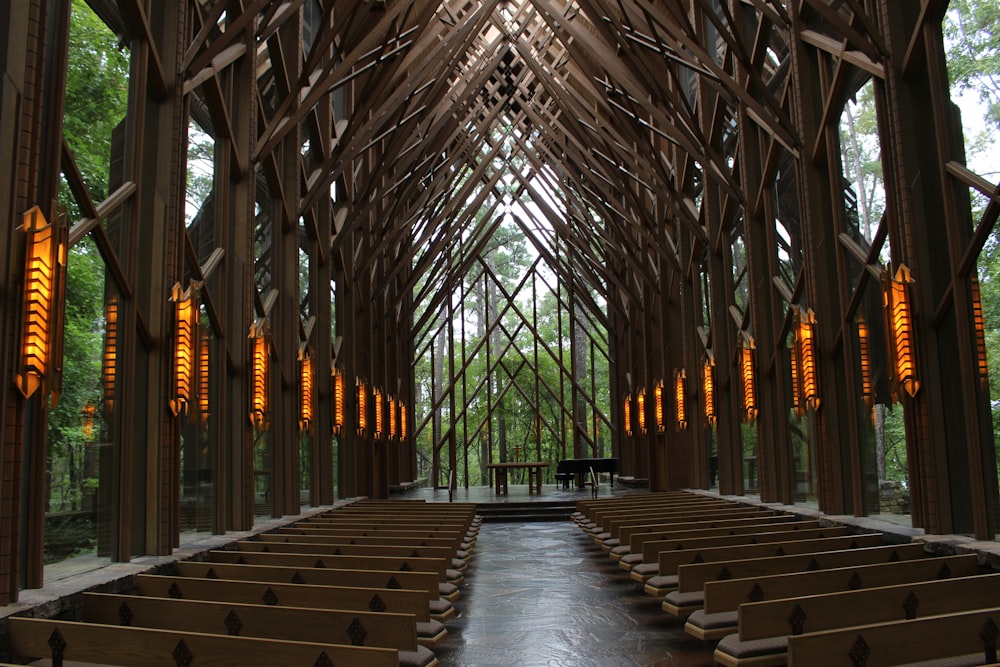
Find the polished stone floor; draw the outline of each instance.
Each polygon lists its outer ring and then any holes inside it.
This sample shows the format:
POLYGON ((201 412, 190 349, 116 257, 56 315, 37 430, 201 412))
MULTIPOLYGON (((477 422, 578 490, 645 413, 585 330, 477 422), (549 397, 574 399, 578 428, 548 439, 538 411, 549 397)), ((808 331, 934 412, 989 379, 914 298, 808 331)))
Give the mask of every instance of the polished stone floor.
POLYGON ((483 523, 461 599, 456 602, 458 617, 448 620, 449 637, 433 650, 443 667, 545 667, 706 666, 712 664, 712 645, 695 640, 684 633, 682 623, 662 611, 657 600, 644 594, 617 565, 572 522, 483 523))

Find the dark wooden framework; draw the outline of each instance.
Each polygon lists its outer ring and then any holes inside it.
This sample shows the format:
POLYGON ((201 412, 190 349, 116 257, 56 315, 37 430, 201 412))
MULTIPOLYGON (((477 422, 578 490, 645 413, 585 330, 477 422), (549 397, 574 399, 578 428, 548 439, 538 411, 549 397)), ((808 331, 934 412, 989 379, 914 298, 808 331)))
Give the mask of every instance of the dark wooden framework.
MULTIPOLYGON (((787 343, 794 309, 811 308, 816 313, 821 406, 810 418, 821 511, 861 515, 868 513, 855 320, 882 271, 878 255, 887 242, 891 268, 909 266, 921 389, 903 398, 914 524, 934 533, 968 533, 985 540, 996 535, 997 473, 988 390, 979 369, 973 302, 976 261, 1000 213, 1000 188, 968 170, 945 70, 941 30, 946 0, 681 0, 529 0, 523 2, 268 0, 86 0, 132 55, 128 115, 115 137, 111 195, 93 202, 62 134, 69 14, 67 2, 28 0, 0 7, 6 38, 0 51, 0 263, 0 377, 12 378, 17 364, 24 242, 16 230, 25 209, 53 202, 63 176, 84 216, 71 222, 70 242, 92 237, 121 305, 117 384, 110 430, 114 448, 112 558, 168 553, 179 544, 179 482, 183 423, 168 410, 174 330, 168 288, 196 280, 212 345, 210 443, 215 490, 212 531, 247 530, 254 518, 254 446, 265 448, 272 514, 296 512, 302 502, 300 454, 308 452, 308 503, 329 504, 335 495, 385 497, 391 485, 416 479, 415 413, 408 411, 407 438, 399 442, 358 430, 356 394, 348 390, 341 434, 332 435, 332 369, 415 405, 414 355, 428 353, 427 331, 448 333, 441 314, 470 271, 491 280, 481 249, 488 234, 465 246, 458 243, 503 176, 538 203, 547 201, 537 188, 559 193, 558 207, 540 205, 537 220, 555 231, 555 247, 537 247, 567 293, 568 308, 605 326, 612 374, 608 415, 623 474, 648 478, 651 488, 709 487, 716 459, 720 494, 746 492, 739 351, 753 339, 758 406, 754 463, 762 501, 793 502, 795 488, 787 343), (885 178, 886 211, 870 248, 852 239, 845 219, 838 123, 845 102, 867 80, 874 86, 885 178), (689 426, 627 434, 622 415, 624 394, 672 378, 674 369, 686 369, 689 426), (214 140, 214 191, 192 225, 184 225, 185 152, 192 117, 214 140), (271 335, 269 430, 261 436, 247 418, 252 390, 250 324, 267 321, 271 335), (298 432, 298 354, 307 347, 316 361, 316 423, 308 437, 298 432), (703 422, 699 368, 707 354, 715 360, 716 424, 703 422), (527 171, 491 169, 497 133, 510 137, 527 171), (982 220, 970 217, 970 190, 991 199, 982 220), (778 238, 790 201, 796 223, 791 241, 778 238), (794 245, 791 273, 783 269, 778 245, 794 245), (428 284, 448 286, 436 294, 416 288, 428 284)), ((46 411, 44 397, 23 398, 9 381, 0 395, 4 427, 0 441, 0 603, 42 583, 46 411)), ((455 470, 461 445, 441 435, 433 450, 455 470)), ((582 387, 563 411, 575 419, 596 390, 582 387)), ((458 382, 435 399, 454 419, 458 382)), ((573 455, 589 455, 575 428, 573 455)))

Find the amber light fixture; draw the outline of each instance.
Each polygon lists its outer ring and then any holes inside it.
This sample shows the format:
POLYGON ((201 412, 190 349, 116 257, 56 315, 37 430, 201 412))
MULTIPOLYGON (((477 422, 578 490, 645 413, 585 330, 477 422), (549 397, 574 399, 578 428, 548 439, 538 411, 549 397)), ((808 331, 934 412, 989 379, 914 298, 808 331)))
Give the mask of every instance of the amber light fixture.
POLYGON ((633 435, 632 424, 632 398, 631 393, 627 393, 623 400, 623 416, 626 436, 630 437, 633 435))
POLYGON ((374 417, 374 428, 373 437, 378 440, 382 440, 385 435, 386 418, 385 411, 385 399, 382 390, 377 387, 373 389, 374 417))
POLYGON ((642 434, 647 434, 646 413, 646 396, 645 387, 640 387, 636 396, 636 409, 639 433, 642 434))
POLYGON ((358 379, 356 387, 357 389, 357 431, 359 436, 363 436, 367 433, 368 425, 368 391, 364 380, 358 379))
POLYGON ((758 407, 756 402, 754 380, 753 351, 755 344, 751 336, 740 350, 740 356, 741 374, 743 393, 743 421, 747 423, 754 423, 758 414, 758 407))
POLYGON ((900 398, 900 392, 904 391, 912 397, 919 391, 920 383, 917 376, 916 366, 913 317, 908 292, 908 285, 914 281, 906 264, 901 264, 892 278, 888 278, 888 272, 884 272, 884 303, 890 326, 892 354, 895 369, 894 380, 896 398, 900 398))
POLYGON ((798 384, 801 388, 801 394, 803 410, 807 407, 817 410, 820 405, 817 376, 817 369, 815 349, 815 315, 812 309, 803 310, 799 308, 796 332, 796 342, 798 361, 798 384))
POLYGON ((198 364, 198 412, 203 426, 207 424, 210 414, 209 390, 210 370, 210 342, 208 336, 200 336, 198 364))
POLYGON ((686 413, 686 404, 685 387, 686 373, 684 369, 675 369, 674 374, 674 391, 676 419, 676 426, 678 430, 685 430, 688 425, 686 413))
POLYGON ((405 441, 407 436, 407 408, 405 402, 399 401, 399 436, 401 441, 405 441))
POLYGON ((299 426, 300 432, 311 433, 314 421, 313 401, 314 389, 314 370, 311 353, 307 345, 303 345, 299 351, 298 357, 300 374, 300 405, 299 426))
POLYGON ((663 380, 658 380, 654 385, 654 410, 656 431, 659 435, 665 432, 664 388, 663 380))
POLYGON ((102 371, 103 407, 106 412, 111 412, 114 408, 118 329, 119 304, 117 295, 111 295, 105 306, 105 327, 104 344, 102 356, 102 371))
POLYGON ((989 391, 989 379, 984 327, 984 320, 978 276, 973 272, 970 276, 970 285, 974 323, 978 372, 982 391, 989 391))
POLYGON ((39 207, 34 206, 24 214, 21 229, 27 236, 24 277, 19 369, 15 376, 15 384, 26 399, 40 389, 45 396, 58 387, 58 366, 61 356, 60 352, 64 282, 66 258, 66 230, 63 224, 49 224, 39 207))
POLYGON ((268 337, 268 325, 264 318, 252 324, 249 336, 252 340, 252 388, 250 420, 257 427, 264 430, 268 429, 269 407, 269 395, 268 391, 269 377, 270 353, 268 337))
POLYGON ((702 375, 702 382, 703 404, 705 423, 711 426, 715 424, 716 420, 714 388, 714 360, 711 354, 707 353, 703 361, 701 369, 702 375))
POLYGON ((173 352, 174 377, 173 398, 168 402, 174 417, 188 412, 190 403, 193 399, 196 367, 195 360, 198 332, 198 316, 199 310, 196 297, 197 283, 192 283, 187 290, 183 289, 179 282, 172 287, 170 300, 174 302, 175 318, 175 330, 173 352))
POLYGON ((88 402, 84 407, 82 413, 82 433, 87 444, 93 440, 95 429, 95 423, 96 409, 93 403, 88 402))
POLYGON ((344 375, 342 369, 335 367, 332 371, 333 379, 333 420, 332 427, 334 435, 341 435, 344 426, 345 408, 345 396, 344 375))
POLYGON ((398 410, 396 397, 390 395, 388 398, 388 433, 390 439, 399 439, 397 408, 398 410))

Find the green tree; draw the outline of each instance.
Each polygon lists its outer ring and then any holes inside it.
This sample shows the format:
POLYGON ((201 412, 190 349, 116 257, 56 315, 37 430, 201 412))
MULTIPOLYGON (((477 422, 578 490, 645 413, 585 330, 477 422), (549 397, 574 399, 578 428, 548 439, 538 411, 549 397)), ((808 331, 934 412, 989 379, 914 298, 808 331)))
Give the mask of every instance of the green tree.
POLYGON ((994 0, 952 0, 943 26, 947 45, 947 62, 953 89, 975 91, 985 106, 984 119, 994 130, 1000 130, 1000 32, 996 28, 1000 20, 1000 5, 994 0))

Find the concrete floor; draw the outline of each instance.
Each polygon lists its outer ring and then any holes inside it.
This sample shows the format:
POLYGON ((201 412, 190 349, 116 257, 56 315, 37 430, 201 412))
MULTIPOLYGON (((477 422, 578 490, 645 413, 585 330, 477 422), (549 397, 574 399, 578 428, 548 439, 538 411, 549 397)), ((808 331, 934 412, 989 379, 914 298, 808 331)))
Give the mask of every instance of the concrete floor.
POLYGON ((483 523, 460 601, 455 602, 459 614, 448 621, 449 637, 433 650, 443 667, 545 666, 550 667, 712 666, 712 644, 699 642, 684 633, 682 623, 661 610, 658 600, 646 595, 573 521, 517 523, 483 523))

